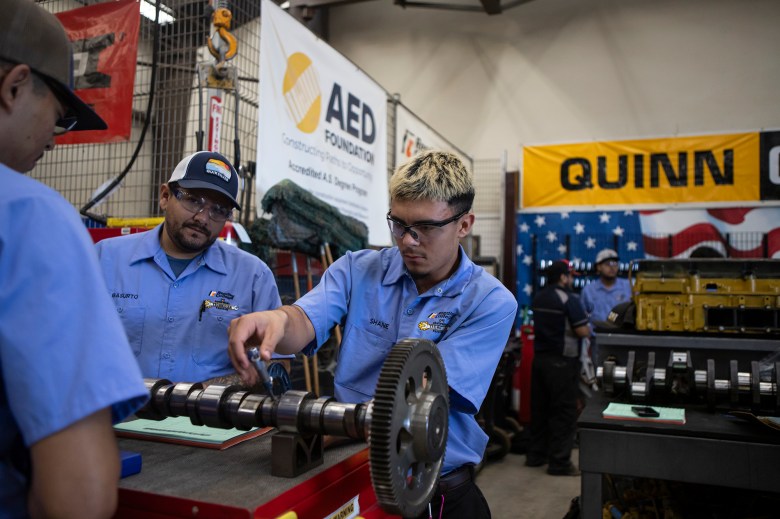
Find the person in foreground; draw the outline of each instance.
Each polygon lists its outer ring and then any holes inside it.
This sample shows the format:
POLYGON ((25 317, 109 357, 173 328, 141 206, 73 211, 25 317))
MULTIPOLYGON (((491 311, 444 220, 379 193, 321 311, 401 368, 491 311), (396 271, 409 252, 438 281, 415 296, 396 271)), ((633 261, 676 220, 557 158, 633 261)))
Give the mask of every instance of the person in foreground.
POLYGON ((71 45, 57 18, 29 0, 4 0, 0 46, 0 259, 0 413, 0 517, 110 517, 116 508, 120 461, 112 424, 135 412, 149 396, 99 272, 99 267, 91 239, 72 206, 60 194, 21 173, 31 170, 46 150, 54 148, 54 136, 70 130, 103 129, 106 123, 72 93, 71 45))
POLYGON ((235 209, 240 209, 237 199, 239 180, 236 171, 227 159, 218 153, 202 151, 185 157, 175 168, 168 182, 160 186, 159 205, 165 216, 163 223, 150 231, 102 240, 96 246, 106 282, 144 377, 165 378, 175 382, 200 382, 230 384, 238 381, 227 353, 227 331, 231 320, 245 313, 279 308, 281 302, 273 272, 258 258, 217 238, 235 209))
POLYGON ((471 210, 475 193, 471 176, 458 158, 447 152, 426 151, 399 168, 390 180, 390 210, 386 217, 397 247, 346 253, 328 268, 317 286, 294 304, 274 311, 244 315, 230 324, 230 356, 240 377, 252 385, 258 376, 248 361, 245 348, 258 345, 265 360, 272 352, 312 354, 326 341, 334 324, 344 324, 344 334, 334 380, 336 400, 353 403, 371 400, 383 362, 394 344, 404 338, 425 338, 437 344, 444 361, 450 390, 449 432, 440 485, 431 503, 434 517, 490 518, 490 509, 473 479, 473 466, 481 461, 488 439, 474 418, 485 396, 515 319, 517 306, 514 296, 494 278, 468 258, 458 242, 471 231, 475 217, 471 210))
POLYGON ((534 313, 534 354, 531 379, 531 437, 525 464, 533 467, 548 464, 547 473, 553 475, 580 475, 579 471, 570 460, 576 432, 581 340, 590 337, 590 329, 587 316, 578 297, 572 293, 573 272, 567 260, 553 261, 546 271, 547 286, 535 296, 532 305, 534 313))

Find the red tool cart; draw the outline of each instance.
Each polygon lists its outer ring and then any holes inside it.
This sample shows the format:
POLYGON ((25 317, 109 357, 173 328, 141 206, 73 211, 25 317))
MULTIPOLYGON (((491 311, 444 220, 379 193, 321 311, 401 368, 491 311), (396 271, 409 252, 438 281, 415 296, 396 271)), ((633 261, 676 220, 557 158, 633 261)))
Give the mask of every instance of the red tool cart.
POLYGON ((122 450, 141 453, 142 459, 141 472, 120 480, 118 519, 200 518, 245 519, 360 517, 368 519, 392 517, 380 508, 371 485, 368 457, 369 453, 365 443, 358 442, 326 450, 323 464, 294 478, 271 476, 271 437, 264 435, 221 450, 121 438, 119 444, 122 450))

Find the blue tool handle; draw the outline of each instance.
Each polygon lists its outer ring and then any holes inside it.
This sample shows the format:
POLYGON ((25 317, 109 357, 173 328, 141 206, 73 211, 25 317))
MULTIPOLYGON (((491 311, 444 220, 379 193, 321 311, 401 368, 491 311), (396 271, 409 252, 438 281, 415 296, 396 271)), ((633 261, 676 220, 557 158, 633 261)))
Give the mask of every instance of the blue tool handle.
POLYGON ((261 359, 259 350, 256 346, 248 350, 249 359, 254 365, 260 376, 264 386, 271 397, 275 400, 277 399, 276 395, 273 392, 273 380, 268 371, 264 361, 261 359))

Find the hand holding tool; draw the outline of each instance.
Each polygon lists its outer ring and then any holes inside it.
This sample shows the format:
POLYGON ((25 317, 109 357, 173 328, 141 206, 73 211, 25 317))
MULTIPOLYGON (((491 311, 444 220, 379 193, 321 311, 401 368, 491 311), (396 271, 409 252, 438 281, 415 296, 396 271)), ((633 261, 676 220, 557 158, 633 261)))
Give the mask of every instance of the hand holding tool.
POLYGON ((269 374, 265 363, 260 356, 259 348, 253 347, 247 351, 250 360, 254 365, 260 376, 264 386, 273 400, 277 400, 277 396, 273 392, 273 379, 269 374))

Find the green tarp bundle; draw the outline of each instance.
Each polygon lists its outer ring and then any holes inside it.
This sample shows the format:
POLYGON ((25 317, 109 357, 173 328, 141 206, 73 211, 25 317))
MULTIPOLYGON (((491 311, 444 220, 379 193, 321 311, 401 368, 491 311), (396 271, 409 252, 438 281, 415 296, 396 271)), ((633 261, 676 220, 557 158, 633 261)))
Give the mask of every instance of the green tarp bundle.
POLYGON ((368 244, 368 230, 365 224, 356 219, 342 214, 338 209, 316 197, 290 180, 282 180, 267 191, 261 202, 262 210, 273 215, 265 230, 271 245, 275 247, 304 253, 320 259, 320 246, 328 242, 334 259, 342 255, 348 250, 352 251, 366 248, 368 244))
POLYGON ((262 218, 256 218, 251 224, 247 230, 252 243, 241 243, 241 248, 257 256, 273 269, 274 265, 275 257, 272 253, 272 246, 268 231, 269 224, 269 220, 262 218))

